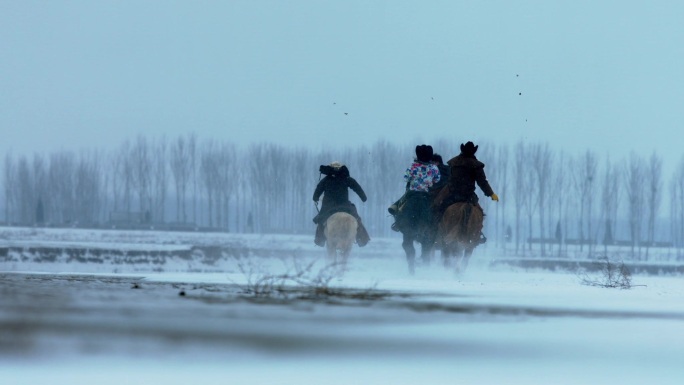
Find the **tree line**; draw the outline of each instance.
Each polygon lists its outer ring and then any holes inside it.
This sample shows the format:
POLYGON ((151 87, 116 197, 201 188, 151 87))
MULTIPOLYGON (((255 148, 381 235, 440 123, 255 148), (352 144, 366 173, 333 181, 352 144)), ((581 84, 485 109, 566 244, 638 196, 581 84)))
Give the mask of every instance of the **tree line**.
MULTIPOLYGON (((415 143, 398 144, 385 140, 357 147, 333 148, 288 147, 264 142, 241 147, 232 142, 198 138, 194 133, 173 138, 140 136, 122 143, 111 151, 58 151, 47 154, 5 154, 2 181, 4 222, 8 224, 96 227, 131 224, 160 228, 171 225, 235 232, 314 234, 313 219, 317 209, 312 199, 314 189, 320 179, 319 166, 337 160, 345 163, 367 194, 369 200, 363 204, 354 194, 350 195, 372 237, 390 237, 392 220, 386 208, 404 192, 403 173, 414 157, 415 143)), ((613 160, 590 151, 574 154, 553 150, 549 144, 519 141, 513 144, 481 143, 477 155, 486 165, 488 180, 502 200, 496 204, 486 199, 479 200, 486 213, 484 232, 495 245, 518 255, 530 253, 534 243, 536 252, 546 255, 563 254, 571 244, 590 253, 619 242, 627 244, 633 257, 646 258, 651 247, 662 245, 672 246, 678 251, 684 247, 684 158, 668 180, 663 174, 662 159, 656 152, 646 156, 633 152, 625 159, 613 160)), ((457 154, 461 141, 454 138, 443 138, 430 143, 446 160, 457 154)))

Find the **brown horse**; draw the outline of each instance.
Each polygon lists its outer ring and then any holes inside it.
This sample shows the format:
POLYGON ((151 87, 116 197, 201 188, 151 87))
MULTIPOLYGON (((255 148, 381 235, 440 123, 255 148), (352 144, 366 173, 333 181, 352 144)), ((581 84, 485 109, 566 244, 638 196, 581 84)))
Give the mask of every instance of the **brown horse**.
POLYGON ((324 229, 326 240, 327 255, 331 263, 335 264, 339 264, 342 269, 344 269, 353 244, 354 244, 358 227, 358 222, 353 216, 345 212, 337 212, 329 217, 325 223, 324 229))
POLYGON ((474 249, 483 241, 482 234, 484 215, 482 208, 478 205, 467 202, 458 202, 448 206, 438 225, 438 230, 445 266, 447 266, 451 257, 455 258, 455 266, 456 272, 460 272, 465 271, 470 257, 474 249))

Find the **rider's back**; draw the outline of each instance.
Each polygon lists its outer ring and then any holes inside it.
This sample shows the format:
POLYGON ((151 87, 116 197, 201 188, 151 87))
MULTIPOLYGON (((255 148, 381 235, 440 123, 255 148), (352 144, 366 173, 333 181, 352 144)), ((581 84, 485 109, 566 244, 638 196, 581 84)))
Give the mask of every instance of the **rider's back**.
POLYGON ((490 196, 493 192, 486 178, 484 171, 484 164, 478 160, 473 156, 465 156, 461 154, 453 158, 447 162, 450 168, 450 176, 448 184, 451 196, 455 198, 455 201, 466 201, 471 199, 475 194, 475 184, 477 183, 486 195, 490 196))

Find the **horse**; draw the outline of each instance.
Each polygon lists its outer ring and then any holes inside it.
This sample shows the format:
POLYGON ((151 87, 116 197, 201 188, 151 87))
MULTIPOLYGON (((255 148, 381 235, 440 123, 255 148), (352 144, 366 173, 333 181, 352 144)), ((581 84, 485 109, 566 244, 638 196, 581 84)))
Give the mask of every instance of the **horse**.
POLYGON ((339 264, 344 269, 353 244, 354 244, 358 227, 358 222, 351 214, 344 212, 336 212, 327 219, 324 226, 324 231, 326 238, 326 246, 328 259, 334 264, 339 264))
POLYGON ((432 197, 428 193, 413 192, 409 192, 406 197, 406 201, 401 208, 400 212, 396 216, 396 221, 392 228, 401 232, 403 237, 402 246, 405 252, 410 275, 415 273, 415 259, 416 251, 414 246, 414 242, 421 243, 421 258, 425 264, 429 264, 431 259, 436 237, 436 230, 433 222, 431 206, 432 197))
POLYGON ((469 259, 474 249, 481 243, 483 243, 482 232, 484 216, 483 210, 479 205, 468 202, 457 202, 448 206, 438 225, 438 234, 445 266, 448 266, 450 257, 455 257, 455 268, 457 273, 465 271, 467 267, 469 259))

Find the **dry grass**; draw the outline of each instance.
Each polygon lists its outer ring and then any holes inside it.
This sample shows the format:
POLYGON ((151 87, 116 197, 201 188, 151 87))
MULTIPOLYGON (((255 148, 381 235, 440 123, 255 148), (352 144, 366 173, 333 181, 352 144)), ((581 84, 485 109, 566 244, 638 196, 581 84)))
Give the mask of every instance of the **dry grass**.
POLYGON ((583 273, 581 283, 584 285, 608 288, 631 289, 633 286, 631 273, 622 261, 618 263, 612 262, 609 257, 603 255, 597 263, 599 266, 597 277, 590 277, 587 273, 583 273))

